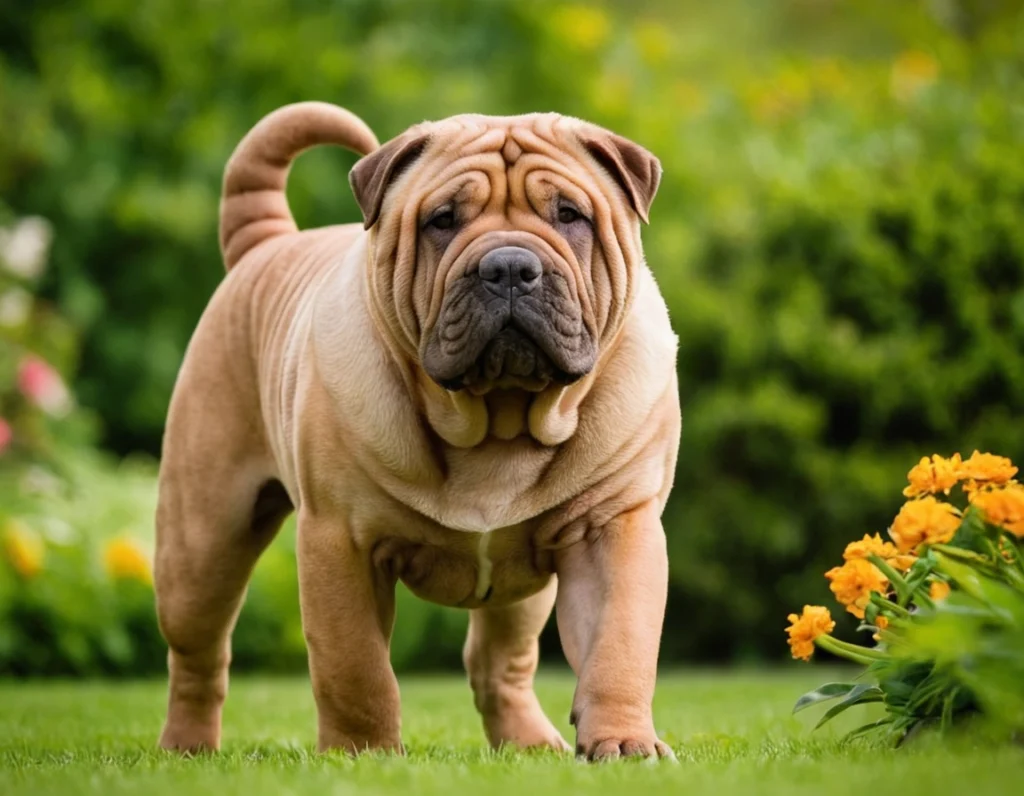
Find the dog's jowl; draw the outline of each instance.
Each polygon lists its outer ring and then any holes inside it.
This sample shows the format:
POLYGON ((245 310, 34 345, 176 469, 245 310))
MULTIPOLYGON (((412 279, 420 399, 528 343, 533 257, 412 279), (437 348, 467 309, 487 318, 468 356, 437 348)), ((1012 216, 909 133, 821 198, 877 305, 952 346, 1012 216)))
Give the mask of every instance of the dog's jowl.
POLYGON ((681 425, 675 368, 676 344, 663 301, 642 255, 640 232, 659 184, 660 166, 643 147, 594 125, 550 113, 512 117, 463 116, 416 126, 382 146, 360 119, 335 106, 303 102, 269 114, 242 140, 226 167, 219 238, 228 274, 211 300, 189 345, 169 410, 160 479, 156 581, 160 625, 170 648, 169 708, 161 745, 185 751, 218 748, 234 625, 253 566, 289 512, 296 511, 302 612, 322 748, 401 750, 399 691, 388 657, 397 579, 425 599, 470 610, 470 627, 463 658, 490 743, 570 749, 541 709, 532 687, 541 630, 554 607, 563 649, 578 679, 572 711, 577 753, 593 760, 628 755, 671 756, 654 731, 651 707, 667 587, 666 544, 660 518, 672 481, 681 425), (338 144, 362 154, 349 179, 366 222, 298 232, 284 196, 288 165, 299 152, 316 144, 338 144))

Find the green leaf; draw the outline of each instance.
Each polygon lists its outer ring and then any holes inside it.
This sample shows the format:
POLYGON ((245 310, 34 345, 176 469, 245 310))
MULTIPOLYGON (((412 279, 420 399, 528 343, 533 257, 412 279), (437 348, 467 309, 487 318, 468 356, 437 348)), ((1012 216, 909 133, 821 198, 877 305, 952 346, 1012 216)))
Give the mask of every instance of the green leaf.
POLYGON ((964 592, 997 611, 1004 621, 1012 621, 1012 613, 1018 602, 1019 598, 1012 588, 989 576, 998 572, 989 561, 984 564, 972 562, 968 563, 963 560, 955 560, 955 556, 944 555, 947 551, 938 554, 940 571, 955 581, 957 586, 964 592))
POLYGON ((859 686, 855 683, 842 683, 835 682, 825 684, 813 691, 807 693, 800 697, 794 706, 793 711, 794 714, 815 704, 849 694, 859 686))
POLYGON ((884 694, 878 686, 866 684, 859 684, 839 703, 831 707, 822 717, 813 729, 818 729, 830 720, 854 705, 871 703, 884 701, 884 694))
POLYGON ((893 723, 892 717, 885 717, 863 725, 850 731, 843 739, 844 743, 850 741, 856 738, 869 733, 872 731, 893 723))

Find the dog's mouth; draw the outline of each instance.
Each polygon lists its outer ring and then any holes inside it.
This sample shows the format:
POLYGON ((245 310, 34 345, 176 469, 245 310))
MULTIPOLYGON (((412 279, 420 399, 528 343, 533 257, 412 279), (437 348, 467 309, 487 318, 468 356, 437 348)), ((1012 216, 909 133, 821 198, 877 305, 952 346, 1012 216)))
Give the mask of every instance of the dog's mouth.
POLYGON ((486 344, 478 357, 463 371, 455 375, 438 378, 428 372, 441 386, 450 391, 465 390, 475 395, 483 395, 495 389, 520 389, 530 392, 541 392, 552 384, 569 385, 586 374, 570 374, 554 363, 541 347, 522 331, 513 325, 509 325, 502 329, 486 344))
POLYGON ((421 344, 420 359, 426 373, 438 384, 450 391, 465 390, 480 395, 497 388, 540 392, 552 384, 569 385, 590 372, 596 362, 597 346, 591 331, 582 317, 582 310, 572 296, 566 279, 557 273, 539 274, 539 265, 529 284, 521 272, 515 285, 506 270, 497 269, 497 279, 489 273, 482 276, 478 268, 453 282, 446 290, 436 323, 425 334, 421 344))

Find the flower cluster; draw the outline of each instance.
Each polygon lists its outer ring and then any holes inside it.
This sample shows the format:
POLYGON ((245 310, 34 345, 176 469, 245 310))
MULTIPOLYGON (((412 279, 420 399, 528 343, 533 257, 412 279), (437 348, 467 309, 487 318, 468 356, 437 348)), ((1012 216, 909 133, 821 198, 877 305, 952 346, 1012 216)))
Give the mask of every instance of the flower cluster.
MULTIPOLYGON (((984 702, 987 678, 969 674, 989 665, 1002 671, 1024 663, 1024 650, 1013 651, 1011 642, 978 644, 982 634, 997 633, 1011 610, 1024 616, 1024 564, 1020 553, 1024 535, 1024 487, 1015 480, 1018 470, 1008 458, 975 451, 970 458, 927 456, 910 470, 904 495, 908 498, 889 527, 890 542, 875 534, 850 543, 843 552, 844 563, 824 573, 837 602, 862 622, 861 629, 870 631, 877 647, 858 646, 832 637, 835 623, 825 606, 805 606, 802 613, 789 615, 788 641, 793 657, 807 661, 817 646, 849 660, 869 665, 879 685, 831 683, 801 698, 795 709, 842 696, 844 700, 827 713, 823 722, 856 703, 885 702, 889 715, 877 723, 904 732, 926 719, 946 723, 957 710, 968 712, 984 702), (955 675, 934 665, 936 655, 955 659, 958 647, 971 662, 955 675), (948 500, 955 487, 960 487, 960 507, 948 500), (979 656, 979 649, 996 650, 990 662, 979 656), (1007 663, 1017 654, 1020 664, 1007 663)), ((989 694, 989 710, 1018 716, 1017 708, 1004 708, 1012 699, 1003 690, 989 694)), ((1024 687, 1017 696, 1024 709, 1024 687)), ((1005 670, 992 682, 1004 682, 1005 670)))
MULTIPOLYGON (((0 536, 0 559, 6 559, 7 564, 22 581, 29 581, 39 576, 45 571, 48 552, 45 538, 21 519, 8 519, 2 529, 0 536)), ((140 542, 126 534, 105 542, 102 552, 102 561, 105 572, 112 581, 133 580, 148 585, 152 585, 152 574, 151 557, 140 542)))
MULTIPOLYGON (((905 591, 909 581, 896 574, 909 572, 928 548, 951 543, 964 522, 964 511, 936 496, 947 496, 958 484, 967 498, 968 505, 979 512, 984 521, 1018 538, 1024 538, 1024 487, 1013 479, 1019 470, 1009 458, 976 451, 964 461, 958 453, 947 459, 938 455, 923 458, 908 473, 908 485, 902 493, 910 499, 901 508, 889 529, 890 542, 875 534, 849 544, 843 553, 844 563, 825 572, 836 601, 858 619, 865 620, 870 605, 875 604, 872 630, 885 630, 891 617, 886 613, 887 602, 897 617, 906 607, 892 601, 896 578, 905 591)), ((829 611, 822 606, 807 606, 802 615, 790 615, 789 642, 794 658, 808 660, 813 649, 811 644, 831 632, 829 611)), ((919 580, 923 599, 934 601, 945 598, 950 593, 950 585, 937 574, 919 580)))
POLYGON ((0 341, 3 345, 0 349, 0 457, 7 457, 18 451, 38 454, 45 445, 44 421, 53 422, 67 418, 74 408, 73 397, 57 369, 38 352, 43 351, 59 352, 67 346, 60 341, 66 336, 61 323, 34 293, 45 270, 47 254, 52 237, 51 225, 41 217, 22 218, 9 227, 0 227, 0 341))

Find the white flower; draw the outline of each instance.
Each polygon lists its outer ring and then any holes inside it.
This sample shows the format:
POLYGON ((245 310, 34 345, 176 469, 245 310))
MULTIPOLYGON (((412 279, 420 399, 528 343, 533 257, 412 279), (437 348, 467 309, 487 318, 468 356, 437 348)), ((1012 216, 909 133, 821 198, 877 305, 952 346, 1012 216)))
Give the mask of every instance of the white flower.
POLYGON ((40 276, 45 268, 47 254, 52 238, 52 228, 49 222, 41 217, 27 217, 16 222, 12 228, 0 229, 0 260, 6 267, 8 271, 26 280, 33 280, 40 276))
POLYGON ((26 469, 19 482, 19 488, 25 495, 49 496, 57 494, 61 490, 62 483, 59 478, 50 471, 38 465, 34 465, 26 469))

